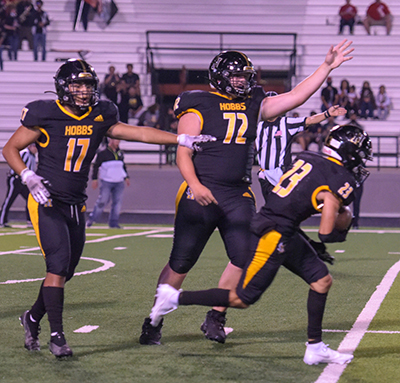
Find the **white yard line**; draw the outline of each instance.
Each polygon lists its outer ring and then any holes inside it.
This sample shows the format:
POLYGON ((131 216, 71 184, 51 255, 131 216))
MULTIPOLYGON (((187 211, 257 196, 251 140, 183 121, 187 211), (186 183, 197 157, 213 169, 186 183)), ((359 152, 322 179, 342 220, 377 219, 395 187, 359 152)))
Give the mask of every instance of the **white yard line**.
MULTIPOLYGON (((116 239, 128 237, 141 236, 145 236, 159 233, 172 230, 170 228, 146 228, 151 230, 135 233, 116 235, 108 237, 104 237, 90 240, 85 243, 97 243, 116 239)), ((113 262, 106 260, 94 258, 82 257, 80 258, 84 260, 89 260, 102 263, 103 265, 97 268, 90 270, 79 272, 74 274, 74 276, 85 275, 99 272, 104 271, 115 266, 113 262)), ((32 252, 40 250, 40 247, 35 247, 31 248, 27 248, 15 250, 0 252, 0 255, 11 254, 32 254, 32 252)), ((36 279, 12 280, 8 280, 0 283, 1 284, 14 284, 19 283, 40 281, 45 278, 34 278, 36 279)))
MULTIPOLYGON (((400 270, 400 261, 398 261, 389 269, 379 285, 377 287, 375 291, 356 320, 351 330, 347 334, 339 346, 338 351, 348 353, 354 353, 374 317, 396 278, 400 270)), ((328 364, 315 383, 336 383, 348 365, 328 364)))

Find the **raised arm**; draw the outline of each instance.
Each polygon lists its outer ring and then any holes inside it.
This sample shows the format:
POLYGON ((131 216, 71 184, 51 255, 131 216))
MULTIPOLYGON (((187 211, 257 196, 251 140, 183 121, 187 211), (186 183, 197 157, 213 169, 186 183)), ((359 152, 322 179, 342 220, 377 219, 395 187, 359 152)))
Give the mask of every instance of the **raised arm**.
POLYGON ((149 127, 141 126, 136 126, 130 125, 120 122, 118 122, 109 129, 107 133, 108 137, 122 140, 131 141, 135 141, 153 144, 177 144, 178 140, 177 135, 164 131, 149 127))
POLYGON ((319 123, 332 116, 334 117, 341 116, 346 114, 346 109, 337 105, 333 105, 335 106, 332 106, 326 111, 322 113, 316 114, 312 116, 307 117, 305 122, 305 126, 307 127, 311 125, 319 123))
POLYGON ((349 48, 352 42, 345 39, 335 46, 336 47, 331 46, 325 58, 325 60, 316 71, 300 83, 293 89, 289 92, 278 95, 278 96, 265 98, 261 107, 261 116, 262 120, 265 120, 277 117, 301 105, 311 97, 320 87, 324 82, 332 70, 338 67, 344 62, 351 60, 353 57, 348 55, 355 49, 349 48))
POLYGON ((165 145, 178 145, 186 147, 190 149, 199 150, 197 143, 203 142, 214 141, 214 137, 207 135, 198 135, 180 134, 178 135, 150 127, 129 125, 121 122, 118 122, 109 129, 107 133, 108 137, 122 140, 144 142, 144 143, 165 145))

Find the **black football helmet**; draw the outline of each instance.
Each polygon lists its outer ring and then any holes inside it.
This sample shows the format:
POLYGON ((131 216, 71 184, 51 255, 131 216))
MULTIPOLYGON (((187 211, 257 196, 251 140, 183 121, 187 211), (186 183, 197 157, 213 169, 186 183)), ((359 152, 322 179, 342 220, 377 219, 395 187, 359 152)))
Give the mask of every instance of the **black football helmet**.
POLYGON ((85 61, 80 59, 69 59, 59 68, 54 78, 56 91, 59 100, 64 106, 65 104, 81 110, 85 110, 89 107, 97 104, 99 100, 99 80, 92 66, 85 61), (80 83, 84 82, 92 86, 92 91, 84 97, 87 101, 82 104, 76 104, 76 98, 77 94, 70 90, 69 85, 76 83, 80 83))
POLYGON ((324 153, 332 156, 340 160, 346 168, 354 173, 357 182, 360 186, 370 174, 365 168, 365 161, 373 159, 372 154, 372 143, 367 133, 362 129, 354 125, 349 124, 347 125, 337 125, 330 130, 325 142, 324 153))
POLYGON ((237 98, 241 98, 245 99, 249 94, 256 83, 255 78, 256 72, 252 63, 248 57, 244 53, 237 51, 226 51, 215 56, 210 65, 209 70, 209 78, 210 82, 217 90, 237 98), (232 84, 231 78, 236 75, 237 76, 244 76, 246 79, 245 83, 236 84, 232 84))

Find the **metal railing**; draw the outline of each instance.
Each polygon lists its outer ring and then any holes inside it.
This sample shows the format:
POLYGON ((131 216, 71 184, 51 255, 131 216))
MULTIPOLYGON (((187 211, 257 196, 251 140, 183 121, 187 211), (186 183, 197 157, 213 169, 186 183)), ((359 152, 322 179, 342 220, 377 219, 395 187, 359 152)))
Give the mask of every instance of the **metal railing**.
MULTIPOLYGON (((184 52, 190 52, 205 53, 208 61, 206 66, 204 63, 200 64, 203 68, 195 68, 206 70, 212 57, 222 51, 231 49, 243 51, 252 54, 253 64, 258 68, 262 68, 268 65, 268 55, 274 52, 283 58, 287 57, 289 61, 285 65, 289 85, 296 72, 297 38, 297 33, 262 33, 216 32, 175 31, 156 30, 146 31, 146 56, 148 72, 152 74, 152 79, 157 78, 153 75, 157 68, 155 61, 156 53, 160 56, 176 52, 175 69, 179 70, 186 65, 185 61, 179 56, 184 52)), ((152 84, 154 89, 157 84, 152 84)), ((283 68, 274 68, 278 70, 283 68)))

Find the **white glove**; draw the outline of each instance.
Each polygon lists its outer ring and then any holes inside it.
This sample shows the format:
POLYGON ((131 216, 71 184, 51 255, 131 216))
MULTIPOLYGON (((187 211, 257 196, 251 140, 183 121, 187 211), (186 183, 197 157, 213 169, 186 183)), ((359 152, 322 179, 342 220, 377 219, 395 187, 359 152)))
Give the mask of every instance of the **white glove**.
POLYGON ((50 195, 49 191, 47 189, 43 184, 44 178, 39 176, 33 171, 26 168, 21 172, 21 179, 22 183, 26 185, 35 201, 43 205, 47 202, 50 195))
POLYGON ((196 150, 201 152, 202 148, 196 144, 202 142, 216 141, 216 137, 209 135, 203 135, 193 136, 185 134, 181 134, 177 136, 178 145, 184 146, 190 149, 196 150))

